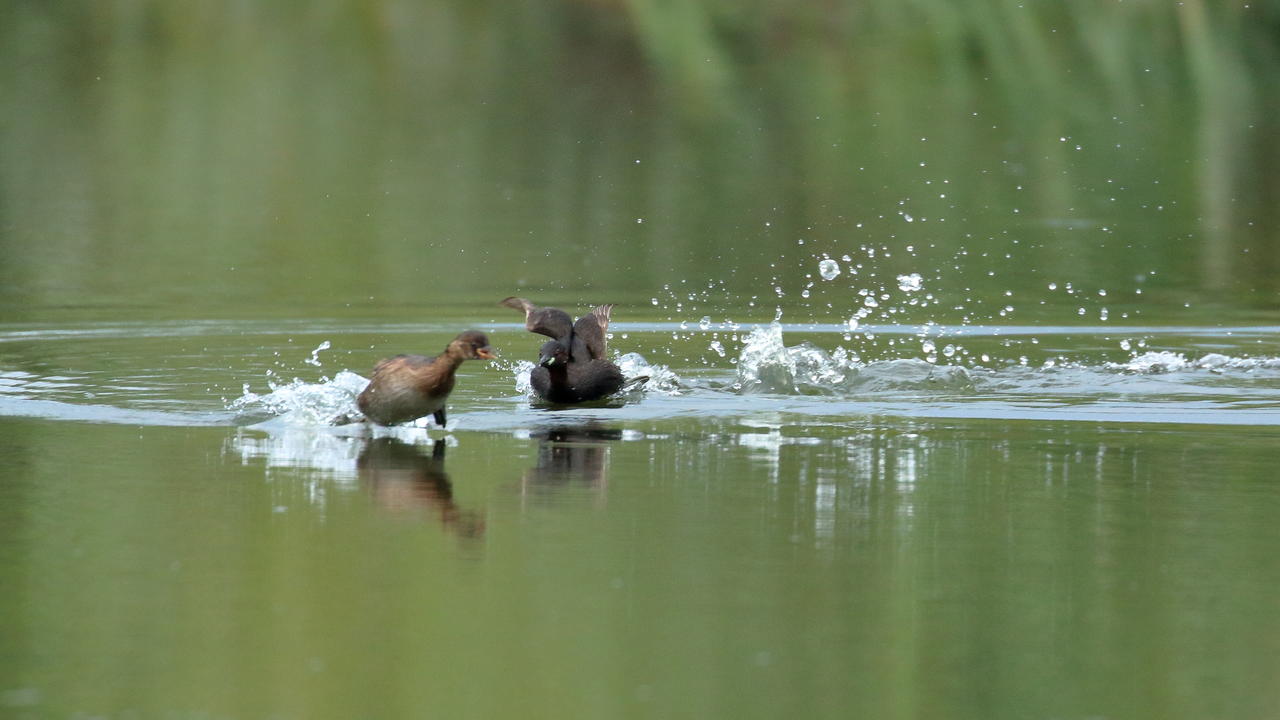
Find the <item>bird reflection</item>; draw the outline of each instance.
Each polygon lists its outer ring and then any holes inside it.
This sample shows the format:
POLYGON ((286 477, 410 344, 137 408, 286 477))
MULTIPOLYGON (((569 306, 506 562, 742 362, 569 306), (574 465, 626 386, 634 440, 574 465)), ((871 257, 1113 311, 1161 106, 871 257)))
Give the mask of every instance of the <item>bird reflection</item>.
POLYGON ((531 435, 539 441, 537 464, 524 472, 521 489, 525 492, 575 485, 603 491, 607 485, 609 442, 621 439, 622 434, 620 430, 588 426, 568 426, 554 428, 531 435))
POLYGON ((399 512, 421 511, 436 515, 445 529, 461 537, 478 538, 484 533, 483 518, 474 511, 460 509, 453 500, 452 486, 444 465, 446 446, 443 440, 436 440, 429 456, 418 447, 393 438, 384 437, 370 440, 357 460, 358 474, 380 506, 390 511, 399 512))

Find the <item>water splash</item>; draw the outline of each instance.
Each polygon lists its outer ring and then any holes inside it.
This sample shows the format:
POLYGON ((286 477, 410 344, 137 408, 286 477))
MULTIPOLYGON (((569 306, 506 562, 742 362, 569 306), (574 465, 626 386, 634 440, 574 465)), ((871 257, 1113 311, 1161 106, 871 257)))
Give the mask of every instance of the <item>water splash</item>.
POLYGON ((738 360, 736 381, 732 387, 744 393, 825 394, 843 395, 891 390, 957 391, 971 389, 974 383, 968 371, 960 366, 937 365, 918 359, 900 359, 863 363, 857 354, 840 347, 830 353, 808 342, 789 347, 784 342, 782 326, 776 322, 766 326, 754 328, 746 339, 738 360))
POLYGON ((521 360, 516 362, 512 365, 511 370, 514 376, 516 391, 522 395, 533 396, 533 388, 531 382, 531 375, 532 371, 537 365, 533 362, 521 360))
POLYGON ((919 291, 923 286, 923 281, 922 276, 918 273, 909 273, 911 274, 898 275, 896 279, 900 291, 909 293, 919 291))
POLYGON ((234 411, 243 418, 261 415, 281 418, 287 425, 300 426, 332 425, 345 423, 362 416, 356 404, 356 397, 368 383, 368 379, 354 372, 342 370, 331 379, 322 378, 319 382, 307 382, 296 378, 288 383, 267 382, 271 392, 263 394, 253 393, 246 382, 242 396, 227 404, 227 409, 234 411))
POLYGON ((316 367, 320 367, 322 364, 319 359, 319 354, 321 351, 330 349, 331 345, 330 341, 326 340, 312 350, 309 358, 304 360, 303 362, 316 367))
POLYGON ((638 353, 633 352, 622 355, 616 359, 616 363, 622 371, 624 376, 629 380, 636 377, 649 376, 649 380, 638 388, 640 392, 655 392, 671 395, 679 395, 681 391, 681 381, 677 374, 665 365, 651 363, 638 353))
POLYGON ((1108 362, 1103 365, 1108 370, 1137 374, 1157 374, 1199 370, 1207 370, 1211 371, 1238 370, 1250 371, 1264 369, 1280 369, 1280 358, 1258 358, 1234 357, 1216 353, 1209 353, 1198 359, 1188 359, 1184 354, 1167 351, 1152 351, 1136 355, 1125 362, 1120 363, 1108 362))

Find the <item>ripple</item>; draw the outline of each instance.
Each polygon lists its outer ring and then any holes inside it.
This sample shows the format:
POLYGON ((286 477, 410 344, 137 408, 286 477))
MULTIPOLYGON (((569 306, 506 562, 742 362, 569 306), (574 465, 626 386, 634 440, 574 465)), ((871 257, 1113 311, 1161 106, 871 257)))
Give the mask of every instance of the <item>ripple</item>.
MULTIPOLYGON (((1280 328, 1176 328, 1142 333, 1140 328, 968 327, 954 330, 990 338, 955 352, 940 326, 900 328, 908 341, 845 337, 847 325, 832 326, 832 330, 778 323, 729 330, 708 320, 674 334, 672 323, 650 324, 661 331, 627 330, 629 346, 641 350, 615 358, 627 377, 650 375, 651 381, 616 404, 549 411, 531 406, 527 379, 533 363, 515 360, 468 369, 450 401, 450 431, 520 431, 560 420, 607 420, 647 431, 666 432, 661 423, 686 419, 710 423, 743 422, 772 412, 790 423, 858 423, 877 416, 942 418, 1280 425, 1280 357, 1255 351, 1278 347, 1280 328)), ((244 426, 265 423, 275 427, 333 428, 360 416, 354 400, 367 378, 342 366, 369 367, 382 349, 371 344, 381 336, 423 332, 425 326, 261 323, 244 328, 232 323, 39 329, 0 328, 0 339, 22 336, 28 344, 7 346, 0 358, 0 415, 128 424, 244 426), (324 342, 295 339, 311 330, 325 333, 324 342), (167 335, 173 337, 140 344, 135 337, 167 335), (192 343, 182 333, 202 337, 192 343)), ((453 326, 414 340, 412 347, 443 345, 453 326)))

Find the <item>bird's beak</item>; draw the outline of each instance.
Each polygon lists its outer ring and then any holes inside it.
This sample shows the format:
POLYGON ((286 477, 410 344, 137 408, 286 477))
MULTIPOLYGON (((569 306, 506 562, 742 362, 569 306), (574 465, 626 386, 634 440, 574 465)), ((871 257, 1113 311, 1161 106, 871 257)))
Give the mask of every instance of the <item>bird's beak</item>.
POLYGON ((477 349, 476 354, 483 359, 496 359, 498 356, 497 352, 488 346, 487 346, 477 349))

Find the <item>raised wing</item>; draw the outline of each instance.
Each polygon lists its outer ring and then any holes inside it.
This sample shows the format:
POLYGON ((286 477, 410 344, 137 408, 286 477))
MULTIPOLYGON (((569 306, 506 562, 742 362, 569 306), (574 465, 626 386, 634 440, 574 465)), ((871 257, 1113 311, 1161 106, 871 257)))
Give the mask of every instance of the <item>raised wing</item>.
POLYGON ((613 304, 605 304, 597 307, 588 314, 579 319, 573 326, 573 338, 571 348, 571 354, 574 362, 584 362, 595 359, 606 359, 606 338, 613 304))
POLYGON ((555 308, 539 308, 526 299, 517 297, 508 297, 499 303, 500 305, 524 312, 526 317, 525 326, 528 331, 566 342, 570 339, 573 329, 572 321, 569 315, 563 311, 555 308))

